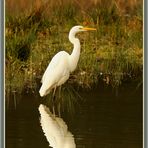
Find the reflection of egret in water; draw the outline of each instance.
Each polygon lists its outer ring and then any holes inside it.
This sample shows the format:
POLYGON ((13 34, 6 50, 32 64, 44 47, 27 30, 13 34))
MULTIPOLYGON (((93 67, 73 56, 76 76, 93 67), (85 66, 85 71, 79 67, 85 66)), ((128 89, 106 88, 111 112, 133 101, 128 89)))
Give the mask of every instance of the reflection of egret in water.
POLYGON ((41 116, 40 122, 42 127, 42 129, 46 137, 48 142, 49 142, 49 146, 53 147, 54 148, 76 148, 73 135, 68 131, 68 128, 66 124, 63 120, 62 118, 56 117, 51 113, 47 107, 41 104, 39 107, 39 111, 41 116))

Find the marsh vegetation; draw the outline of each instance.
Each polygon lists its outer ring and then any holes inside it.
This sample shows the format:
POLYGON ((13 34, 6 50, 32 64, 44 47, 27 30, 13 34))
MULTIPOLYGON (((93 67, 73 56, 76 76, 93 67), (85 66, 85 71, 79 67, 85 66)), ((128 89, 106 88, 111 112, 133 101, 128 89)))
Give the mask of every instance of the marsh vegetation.
POLYGON ((6 0, 5 35, 6 42, 5 49, 6 50, 5 71, 6 85, 5 83, 6 95, 8 99, 10 94, 15 93, 20 94, 24 91, 30 91, 34 92, 38 91, 39 83, 43 74, 53 55, 63 49, 71 54, 72 46, 68 39, 68 33, 71 27, 75 25, 80 25, 89 26, 97 28, 97 31, 92 33, 87 33, 78 35, 81 41, 81 54, 78 66, 75 72, 71 76, 66 85, 72 85, 78 88, 91 88, 102 80, 106 85, 110 85, 114 88, 122 84, 122 82, 127 80, 136 81, 137 85, 142 82, 143 60, 143 21, 142 0, 128 1, 110 0, 112 1, 92 0, 87 1, 67 0, 50 1, 48 0, 44 2, 40 0, 25 1, 21 0, 16 1, 10 0, 6 0))

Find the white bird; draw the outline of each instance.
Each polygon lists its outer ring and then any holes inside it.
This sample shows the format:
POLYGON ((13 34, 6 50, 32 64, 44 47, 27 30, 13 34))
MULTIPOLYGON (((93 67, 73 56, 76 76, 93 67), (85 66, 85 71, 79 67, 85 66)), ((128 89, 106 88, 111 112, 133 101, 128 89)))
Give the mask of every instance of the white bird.
POLYGON ((49 142, 49 146, 55 148, 76 148, 76 146, 73 135, 68 131, 68 128, 66 124, 63 120, 62 118, 56 117, 53 115, 45 105, 40 104, 39 109, 39 110, 41 117, 40 121, 42 129, 45 135, 48 142, 49 142))
POLYGON ((41 82, 42 82, 42 85, 39 91, 41 97, 42 97, 48 94, 54 87, 54 91, 58 85, 59 86, 63 84, 69 79, 70 73, 74 71, 76 69, 80 54, 80 43, 79 39, 75 37, 76 33, 84 31, 95 30, 97 29, 93 28, 89 28, 81 26, 73 26, 69 33, 69 39, 70 41, 74 46, 73 50, 71 54, 66 53, 68 52, 62 51, 58 52, 52 59, 43 75, 41 82))

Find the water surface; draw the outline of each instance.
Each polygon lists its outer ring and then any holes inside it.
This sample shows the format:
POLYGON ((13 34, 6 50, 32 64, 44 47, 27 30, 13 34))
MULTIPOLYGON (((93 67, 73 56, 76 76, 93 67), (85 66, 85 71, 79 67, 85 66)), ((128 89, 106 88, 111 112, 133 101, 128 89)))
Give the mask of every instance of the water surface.
MULTIPOLYGON (((80 91, 81 96, 85 99, 81 104, 81 108, 79 110, 77 109, 75 114, 72 118, 65 115, 63 118, 66 122, 68 126, 70 131, 74 134, 75 141, 78 148, 142 148, 142 113, 142 89, 140 88, 136 90, 136 86, 128 85, 120 87, 118 92, 118 96, 110 87, 97 87, 90 91, 80 91)), ((39 121, 39 116, 38 107, 41 101, 39 97, 35 97, 32 95, 26 94, 20 99, 19 103, 15 109, 13 105, 9 106, 9 108, 6 112, 6 148, 47 148, 49 147, 45 137, 44 137, 39 121)))

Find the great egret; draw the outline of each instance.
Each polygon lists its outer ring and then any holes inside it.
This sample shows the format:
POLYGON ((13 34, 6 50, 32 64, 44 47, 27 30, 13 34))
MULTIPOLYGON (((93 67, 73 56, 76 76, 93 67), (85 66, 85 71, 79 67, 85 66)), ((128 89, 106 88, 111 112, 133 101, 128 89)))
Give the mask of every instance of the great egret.
POLYGON ((41 97, 42 97, 48 94, 54 87, 54 91, 58 85, 59 86, 63 84, 68 80, 70 73, 74 71, 76 69, 80 54, 80 43, 79 39, 75 37, 76 33, 84 31, 86 31, 97 30, 94 28, 89 28, 81 26, 73 26, 69 33, 69 39, 70 41, 74 46, 72 53, 73 54, 68 54, 67 52, 63 51, 58 52, 52 59, 47 68, 44 74, 43 75, 41 82, 42 82, 42 85, 39 91, 41 97))
POLYGON ((76 146, 73 135, 68 131, 68 127, 67 126, 63 120, 62 118, 56 117, 53 115, 45 105, 40 104, 39 109, 39 110, 41 117, 40 121, 42 129, 46 137, 48 142, 49 142, 49 146, 53 147, 54 148, 76 148, 76 146))

